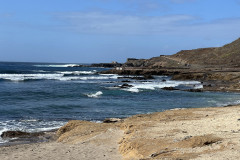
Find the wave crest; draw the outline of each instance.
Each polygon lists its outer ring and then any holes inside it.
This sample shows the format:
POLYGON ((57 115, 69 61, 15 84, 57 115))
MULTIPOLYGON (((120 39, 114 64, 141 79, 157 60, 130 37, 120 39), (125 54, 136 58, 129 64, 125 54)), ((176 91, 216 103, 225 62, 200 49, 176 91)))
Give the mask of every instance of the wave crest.
POLYGON ((87 94, 88 97, 93 98, 97 98, 103 94, 103 92, 102 91, 98 91, 98 92, 91 94, 87 94))
MULTIPOLYGON (((61 73, 56 73, 52 74, 0 74, 0 79, 4 80, 8 80, 18 82, 18 81, 35 80, 58 80, 63 81, 80 80, 85 80, 83 81, 90 80, 102 80, 113 79, 117 79, 117 76, 83 76, 75 76, 77 75, 70 76, 72 75, 66 76, 65 74, 61 73)), ((81 72, 85 73, 82 71, 81 71, 81 72)))
POLYGON ((65 64, 59 65, 61 64, 57 65, 48 65, 44 64, 46 65, 34 65, 32 66, 39 67, 73 67, 79 65, 77 64, 65 64))

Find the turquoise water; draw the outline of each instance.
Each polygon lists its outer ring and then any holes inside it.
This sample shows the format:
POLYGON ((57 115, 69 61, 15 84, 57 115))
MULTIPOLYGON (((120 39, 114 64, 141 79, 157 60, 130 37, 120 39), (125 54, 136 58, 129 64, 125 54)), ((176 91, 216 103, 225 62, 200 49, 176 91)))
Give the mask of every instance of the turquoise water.
MULTIPOLYGON (((171 81, 170 77, 162 76, 155 76, 154 80, 145 81, 135 80, 116 75, 102 75, 97 73, 106 69, 100 68, 86 68, 70 67, 75 64, 53 64, 31 63, 1 63, 0 65, 0 135, 3 131, 12 130, 18 130, 30 132, 45 131, 57 128, 63 125, 69 120, 75 119, 80 120, 101 121, 106 118, 113 117, 127 117, 136 114, 148 113, 176 108, 188 108, 201 107, 222 106, 230 104, 238 104, 240 99, 240 93, 231 93, 209 92, 196 93, 180 91, 170 91, 162 90, 163 87, 194 88, 202 88, 201 82, 191 81, 171 81), (122 85, 124 80, 129 80, 128 84, 134 87, 124 89, 115 86, 122 85)), ((0 143, 6 142, 0 139, 0 143)))

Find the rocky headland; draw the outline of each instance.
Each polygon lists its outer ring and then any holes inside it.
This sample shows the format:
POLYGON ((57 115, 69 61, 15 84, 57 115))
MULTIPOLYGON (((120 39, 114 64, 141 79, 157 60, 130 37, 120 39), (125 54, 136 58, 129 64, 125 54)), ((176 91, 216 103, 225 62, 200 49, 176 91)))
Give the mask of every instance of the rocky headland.
POLYGON ((165 75, 172 76, 172 80, 194 80, 201 81, 204 85, 203 90, 214 91, 230 91, 239 92, 240 90, 240 39, 233 42, 222 47, 208 48, 203 48, 191 50, 184 50, 177 53, 173 55, 162 55, 158 57, 154 57, 150 59, 141 59, 129 58, 121 67, 101 72, 107 74, 132 75, 165 75))

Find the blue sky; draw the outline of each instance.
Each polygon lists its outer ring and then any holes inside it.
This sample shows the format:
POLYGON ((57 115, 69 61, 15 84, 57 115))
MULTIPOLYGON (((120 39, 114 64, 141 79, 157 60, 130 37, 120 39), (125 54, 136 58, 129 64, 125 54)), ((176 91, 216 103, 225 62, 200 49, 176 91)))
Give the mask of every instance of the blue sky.
POLYGON ((115 61, 124 62, 128 57, 143 58, 149 58, 164 54, 169 55, 185 49, 192 49, 206 47, 218 47, 230 42, 240 37, 240 0, 134 0, 35 0, 0 0, 0 61, 19 61, 80 63, 107 62, 115 61))

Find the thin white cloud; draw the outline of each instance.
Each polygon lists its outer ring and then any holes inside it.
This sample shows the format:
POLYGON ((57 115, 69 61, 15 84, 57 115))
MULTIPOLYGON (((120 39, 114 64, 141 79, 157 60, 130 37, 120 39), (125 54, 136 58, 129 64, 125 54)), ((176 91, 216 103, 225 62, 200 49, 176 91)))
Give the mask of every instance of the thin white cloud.
POLYGON ((67 13, 55 14, 58 19, 65 23, 66 26, 63 28, 66 30, 84 34, 105 34, 112 35, 116 34, 125 35, 148 35, 171 36, 177 36, 202 37, 206 38, 217 37, 223 35, 227 37, 240 37, 240 18, 230 19, 225 19, 217 20, 210 22, 200 22, 201 19, 188 15, 179 15, 157 16, 140 16, 109 14, 102 13, 96 12, 80 12, 78 13, 67 13))
POLYGON ((180 15, 158 16, 154 16, 150 17, 144 16, 136 16, 109 14, 100 13, 96 12, 91 12, 89 13, 82 13, 60 14, 57 15, 58 18, 65 21, 69 25, 67 29, 73 30, 77 32, 84 33, 110 34, 160 34, 174 29, 183 23, 187 23, 191 21, 196 19, 195 17, 186 15, 180 15))

